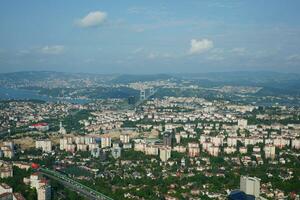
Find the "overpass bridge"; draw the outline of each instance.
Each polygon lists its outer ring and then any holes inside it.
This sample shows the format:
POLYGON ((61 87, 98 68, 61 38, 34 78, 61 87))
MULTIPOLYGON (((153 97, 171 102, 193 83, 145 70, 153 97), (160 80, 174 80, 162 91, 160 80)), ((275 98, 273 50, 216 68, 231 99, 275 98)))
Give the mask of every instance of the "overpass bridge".
MULTIPOLYGON (((139 106, 144 102, 154 95, 157 91, 157 89, 152 89, 150 93, 147 95, 146 96, 145 90, 142 96, 140 97, 139 101, 135 104, 135 108, 139 106)), ((143 91, 142 89, 141 91, 143 91)))
POLYGON ((59 182, 65 186, 66 187, 76 192, 80 195, 88 199, 95 200, 113 200, 113 199, 95 190, 76 181, 61 173, 45 168, 39 168, 38 171, 42 174, 46 176, 51 179, 53 179, 59 182))

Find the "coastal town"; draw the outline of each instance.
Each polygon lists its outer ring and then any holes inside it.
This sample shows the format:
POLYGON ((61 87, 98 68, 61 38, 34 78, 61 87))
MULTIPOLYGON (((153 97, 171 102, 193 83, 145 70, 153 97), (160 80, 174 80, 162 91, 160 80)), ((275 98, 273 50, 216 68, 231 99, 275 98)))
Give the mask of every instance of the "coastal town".
POLYGON ((0 200, 300 200, 300 0, 191 0, 185 1, 163 0, 137 0, 125 1, 79 0, 74 1, 58 0, 45 1, 27 0, 1 0, 0 6, 0 200))
POLYGON ((40 172, 38 168, 51 169, 114 199, 224 199, 238 192, 260 199, 299 199, 300 133, 299 108, 279 105, 263 106, 250 105, 221 100, 208 100, 196 97, 166 97, 147 99, 133 109, 115 109, 114 104, 126 104, 126 100, 112 99, 104 102, 83 104, 34 102, 30 101, 11 101, 1 103, 1 119, 2 140, 0 154, 1 160, 1 195, 13 199, 21 199, 33 195, 38 199, 59 199, 70 193, 81 199, 80 194, 72 191, 66 191, 51 185, 57 181, 40 172), (14 186, 9 184, 19 170, 23 170, 22 179, 18 176, 19 184, 27 185, 26 189, 17 188, 16 193, 14 186), (248 182, 255 183, 255 191, 246 187, 248 182))

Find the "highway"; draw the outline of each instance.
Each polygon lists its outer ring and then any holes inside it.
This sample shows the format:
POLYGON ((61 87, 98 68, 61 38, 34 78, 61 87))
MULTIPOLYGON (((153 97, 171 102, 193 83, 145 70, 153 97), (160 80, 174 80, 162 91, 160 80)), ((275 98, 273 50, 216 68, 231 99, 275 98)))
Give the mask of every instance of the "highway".
POLYGON ((66 187, 76 192, 80 195, 88 199, 95 200, 113 200, 113 199, 84 185, 58 172, 44 168, 39 168, 39 172, 51 179, 57 180, 58 181, 66 187))

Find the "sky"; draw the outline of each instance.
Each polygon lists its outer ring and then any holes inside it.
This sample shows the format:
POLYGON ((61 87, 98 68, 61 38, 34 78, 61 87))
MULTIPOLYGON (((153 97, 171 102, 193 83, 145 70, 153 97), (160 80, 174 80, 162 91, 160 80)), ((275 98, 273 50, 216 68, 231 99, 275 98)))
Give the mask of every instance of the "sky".
POLYGON ((121 73, 142 74, 165 73, 191 73, 225 71, 271 71, 300 73, 300 0, 294 0, 201 0, 110 0, 28 0, 24 1, 14 0, 1 0, 0 5, 0 73, 23 71, 52 71, 98 73, 121 73))

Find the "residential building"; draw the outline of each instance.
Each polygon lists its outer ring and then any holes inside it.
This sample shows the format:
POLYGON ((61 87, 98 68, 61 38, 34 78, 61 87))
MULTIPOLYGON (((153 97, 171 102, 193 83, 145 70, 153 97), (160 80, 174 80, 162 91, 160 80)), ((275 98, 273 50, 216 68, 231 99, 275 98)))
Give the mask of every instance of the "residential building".
POLYGON ((246 194, 255 196, 257 199, 260 195, 260 179, 255 177, 241 176, 240 179, 240 190, 246 193, 246 194))
POLYGON ((161 161, 166 162, 171 156, 171 148, 169 147, 163 147, 159 149, 160 151, 160 157, 161 161))

